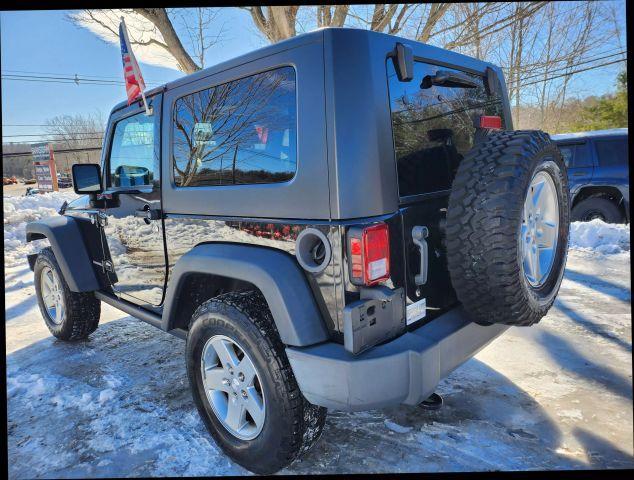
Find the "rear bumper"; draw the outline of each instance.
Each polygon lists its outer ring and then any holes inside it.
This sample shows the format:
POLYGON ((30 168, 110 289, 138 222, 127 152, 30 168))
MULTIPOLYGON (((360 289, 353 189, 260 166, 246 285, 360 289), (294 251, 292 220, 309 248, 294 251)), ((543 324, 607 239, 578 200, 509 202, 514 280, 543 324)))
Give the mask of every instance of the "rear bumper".
POLYGON ((366 410, 400 404, 416 405, 433 393, 439 381, 471 357, 509 327, 504 325, 480 326, 470 321, 461 306, 446 313, 430 322, 387 343, 375 347, 358 355, 353 355, 345 350, 343 345, 330 342, 308 347, 287 347, 286 352, 302 393, 310 403, 333 409, 348 411, 366 410))

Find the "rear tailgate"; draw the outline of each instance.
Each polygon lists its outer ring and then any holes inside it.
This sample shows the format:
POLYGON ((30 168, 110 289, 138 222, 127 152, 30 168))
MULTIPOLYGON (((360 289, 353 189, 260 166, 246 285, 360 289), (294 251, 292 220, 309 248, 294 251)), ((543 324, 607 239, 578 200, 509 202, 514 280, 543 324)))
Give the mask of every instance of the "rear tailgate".
POLYGON ((415 61, 414 78, 411 82, 399 82, 392 62, 388 61, 387 66, 393 133, 399 185, 399 212, 402 218, 405 267, 403 284, 406 288, 408 305, 424 299, 427 308, 425 317, 419 322, 428 321, 441 314, 458 302, 449 277, 444 237, 447 206, 452 182, 461 160, 477 141, 485 136, 489 130, 480 127, 481 116, 496 117, 490 120, 505 125, 501 88, 494 88, 492 93, 485 85, 486 81, 484 74, 463 72, 443 66, 415 61), (423 227, 427 237, 415 241, 412 235, 413 227, 423 227), (445 82, 435 80, 455 71, 462 80, 445 82), (426 245, 428 261, 421 264, 422 250, 426 245), (427 87, 421 89, 421 82, 427 87))

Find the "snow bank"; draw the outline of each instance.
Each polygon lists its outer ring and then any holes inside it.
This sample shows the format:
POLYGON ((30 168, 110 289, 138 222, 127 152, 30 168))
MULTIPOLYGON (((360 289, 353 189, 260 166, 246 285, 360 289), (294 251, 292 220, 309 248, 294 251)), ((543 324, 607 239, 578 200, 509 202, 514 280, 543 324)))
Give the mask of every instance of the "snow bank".
POLYGON ((598 219, 587 222, 573 222, 570 227, 570 233, 569 248, 578 250, 595 251, 605 255, 629 252, 630 248, 630 230, 629 225, 615 224, 611 224, 605 223, 598 219))
POLYGON ((73 192, 50 192, 52 193, 41 194, 25 197, 3 196, 4 210, 4 253, 5 267, 12 267, 24 262, 27 254, 32 253, 42 248, 42 242, 26 243, 25 234, 26 223, 46 217, 56 215, 64 200, 69 202, 79 197, 73 192))

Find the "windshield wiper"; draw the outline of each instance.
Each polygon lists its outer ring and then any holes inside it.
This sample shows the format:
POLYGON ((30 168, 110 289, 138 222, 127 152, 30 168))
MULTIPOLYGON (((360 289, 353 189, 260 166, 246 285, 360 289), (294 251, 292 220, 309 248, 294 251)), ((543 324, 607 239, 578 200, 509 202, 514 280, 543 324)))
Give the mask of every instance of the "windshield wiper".
POLYGON ((434 76, 427 75, 423 79, 420 86, 421 89, 427 89, 433 86, 441 86, 451 88, 476 88, 480 85, 467 75, 459 72, 442 70, 438 70, 434 76))

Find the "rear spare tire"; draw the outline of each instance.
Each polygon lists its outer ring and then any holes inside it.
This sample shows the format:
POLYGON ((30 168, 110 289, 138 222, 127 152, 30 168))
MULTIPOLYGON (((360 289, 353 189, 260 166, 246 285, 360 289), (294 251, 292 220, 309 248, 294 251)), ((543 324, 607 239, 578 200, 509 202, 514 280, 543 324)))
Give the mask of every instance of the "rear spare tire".
POLYGON ((536 323, 547 313, 557 294, 562 280, 566 262, 569 226, 569 194, 566 168, 559 150, 546 133, 539 131, 506 131, 494 133, 476 145, 465 157, 457 170, 449 200, 446 235, 449 273, 458 298, 474 320, 482 325, 496 323, 527 326, 536 323))

